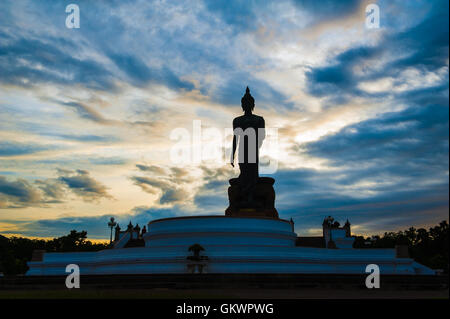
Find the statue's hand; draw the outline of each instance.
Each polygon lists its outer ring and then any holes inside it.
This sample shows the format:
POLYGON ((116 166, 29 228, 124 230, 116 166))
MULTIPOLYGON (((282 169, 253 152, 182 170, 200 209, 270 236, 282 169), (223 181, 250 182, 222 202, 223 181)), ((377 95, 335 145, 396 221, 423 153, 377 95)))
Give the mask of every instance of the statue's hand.
POLYGON ((232 167, 234 167, 234 163, 232 162, 230 163, 232 167))

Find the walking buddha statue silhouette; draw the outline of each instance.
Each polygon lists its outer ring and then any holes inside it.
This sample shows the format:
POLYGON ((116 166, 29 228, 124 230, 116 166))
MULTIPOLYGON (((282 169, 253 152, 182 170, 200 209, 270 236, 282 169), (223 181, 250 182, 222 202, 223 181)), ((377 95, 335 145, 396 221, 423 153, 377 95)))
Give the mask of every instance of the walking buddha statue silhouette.
POLYGON ((231 165, 234 167, 234 163, 236 150, 238 150, 238 160, 240 172, 239 177, 230 179, 230 186, 228 190, 229 200, 229 206, 226 210, 226 216, 248 216, 278 218, 278 214, 274 206, 275 198, 275 193, 273 186, 275 180, 272 178, 259 176, 259 151, 265 137, 265 122, 264 118, 252 113, 255 106, 255 101, 250 92, 248 86, 244 95, 241 100, 241 104, 244 114, 238 117, 233 120, 233 139, 231 165))

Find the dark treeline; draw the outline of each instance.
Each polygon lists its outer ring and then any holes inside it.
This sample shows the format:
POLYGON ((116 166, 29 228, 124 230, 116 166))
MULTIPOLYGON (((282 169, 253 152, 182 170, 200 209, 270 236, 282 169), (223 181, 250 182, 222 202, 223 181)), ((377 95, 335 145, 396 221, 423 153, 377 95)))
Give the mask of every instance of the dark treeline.
POLYGON ((77 232, 76 230, 72 230, 68 235, 48 240, 31 239, 19 237, 15 237, 7 238, 0 235, 0 271, 7 275, 23 274, 28 270, 27 261, 30 261, 34 250, 44 250, 48 252, 60 252, 83 251, 96 251, 104 249, 108 247, 108 244, 96 243, 86 240, 87 236, 87 232, 85 231, 77 232))
POLYGON ((429 230, 422 228, 417 229, 412 227, 405 231, 393 232, 386 232, 382 237, 378 236, 374 236, 365 238, 361 236, 356 236, 353 248, 392 248, 398 245, 408 245, 409 249, 409 253, 412 258, 418 262, 433 269, 441 269, 448 274, 449 266, 449 226, 447 221, 442 221, 439 225, 429 228, 429 230))
MULTIPOLYGON (((355 236, 354 248, 393 248, 397 245, 408 245, 410 256, 420 263, 434 269, 441 269, 448 274, 449 266, 449 256, 448 252, 449 244, 449 226, 446 220, 428 230, 422 228, 416 229, 412 227, 405 231, 393 232, 387 232, 382 236, 375 236, 369 237, 355 236)), ((31 260, 32 254, 34 250, 43 250, 50 252, 91 251, 97 251, 108 248, 109 244, 93 243, 87 240, 87 231, 78 232, 73 229, 68 235, 50 240, 41 240, 16 237, 7 238, 0 235, 0 271, 7 275, 23 274, 28 270, 27 261, 31 260)))

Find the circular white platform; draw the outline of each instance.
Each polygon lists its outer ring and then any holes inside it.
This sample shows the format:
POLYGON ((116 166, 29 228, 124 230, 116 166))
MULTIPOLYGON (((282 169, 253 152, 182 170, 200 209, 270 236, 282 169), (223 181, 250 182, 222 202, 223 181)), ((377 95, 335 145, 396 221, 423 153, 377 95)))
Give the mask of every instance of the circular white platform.
POLYGON ((291 223, 285 220, 279 219, 244 217, 210 216, 190 216, 188 217, 179 217, 154 220, 148 224, 148 230, 144 237, 146 247, 169 246, 188 246, 197 243, 201 245, 229 245, 236 246, 262 245, 285 246, 295 246, 296 235, 293 231, 291 223))
POLYGON ((417 263, 411 258, 397 258, 394 249, 334 249, 303 247, 295 246, 296 235, 293 231, 291 223, 285 220, 245 217, 208 216, 180 217, 155 220, 148 224, 148 230, 144 237, 146 247, 118 248, 92 252, 45 253, 42 261, 32 261, 28 263, 30 269, 26 275, 66 275, 65 269, 68 264, 78 264, 81 274, 163 274, 195 272, 201 266, 205 273, 265 273, 366 274, 365 269, 368 264, 375 264, 379 266, 382 274, 435 274, 432 270, 417 263), (201 254, 205 259, 198 261, 187 258, 193 254, 187 248, 196 243, 202 245, 205 249, 201 254))

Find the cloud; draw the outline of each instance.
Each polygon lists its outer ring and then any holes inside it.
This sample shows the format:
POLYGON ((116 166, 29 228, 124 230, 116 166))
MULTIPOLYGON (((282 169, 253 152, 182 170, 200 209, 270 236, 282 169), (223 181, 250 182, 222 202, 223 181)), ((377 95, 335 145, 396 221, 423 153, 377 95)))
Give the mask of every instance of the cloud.
MULTIPOLYGON (((236 38, 242 29, 231 30, 227 25, 247 26, 253 30, 265 21, 255 13, 267 8, 268 4, 249 4, 245 1, 224 5, 211 1, 195 5, 168 3, 162 6, 153 3, 139 2, 140 12, 136 13, 136 4, 118 3, 113 8, 101 3, 90 3, 83 6, 83 29, 90 32, 73 33, 65 29, 56 36, 42 30, 61 29, 56 23, 64 10, 62 4, 51 6, 29 4, 30 10, 21 13, 12 6, 3 7, 4 12, 14 11, 23 19, 41 22, 44 17, 53 24, 31 29, 13 19, 3 19, 3 24, 16 30, 14 35, 5 31, 0 34, 0 66, 4 72, 0 75, 0 83, 25 87, 36 87, 46 84, 61 86, 78 86, 98 91, 119 92, 125 83, 133 87, 146 87, 152 84, 164 86, 175 91, 192 91, 197 88, 203 94, 208 94, 213 101, 230 105, 237 105, 246 85, 260 89, 261 98, 279 104, 288 98, 264 81, 253 75, 252 66, 264 62, 259 55, 249 56, 250 65, 236 68, 233 52, 251 49, 239 46, 254 46, 243 39, 236 38), (114 38, 119 45, 112 45, 108 38, 114 38), (195 89, 192 79, 201 85, 195 89), (145 38, 147 41, 134 42, 138 38, 145 38), (252 17, 258 17, 258 24, 252 17), (105 23, 111 27, 104 28, 105 23), (223 18, 218 22, 218 16, 223 18)), ((65 105, 75 109, 82 117, 101 122, 102 118, 92 108, 78 101, 70 101, 65 105)), ((262 102, 255 89, 256 97, 262 102)))
POLYGON ((50 147, 42 145, 27 143, 23 143, 7 141, 0 141, 0 156, 6 156, 4 157, 12 156, 32 154, 38 152, 48 150, 50 147))
MULTIPOLYGON (((42 32, 36 37, 36 30, 27 30, 27 27, 8 18, 9 25, 17 30, 14 35, 6 31, 0 32, 0 66, 2 70, 0 77, 0 82, 25 87, 31 87, 45 84, 68 85, 79 85, 90 89, 104 91, 113 91, 119 89, 116 84, 117 79, 135 86, 143 87, 151 83, 164 84, 171 88, 191 90, 193 87, 192 83, 182 80, 168 63, 162 63, 157 67, 146 63, 145 55, 140 55, 138 50, 134 50, 137 54, 131 54, 129 49, 118 46, 112 47, 105 37, 114 37, 123 41, 126 36, 124 21, 118 17, 121 9, 125 9, 127 5, 123 3, 117 4, 107 21, 101 21, 100 16, 105 15, 104 5, 91 3, 83 6, 83 28, 98 31, 87 33, 77 34, 61 32, 56 36, 42 32), (106 23, 110 24, 113 28, 101 28, 106 23)), ((26 18, 41 21, 42 17, 49 21, 60 22, 59 18, 64 17, 64 7, 60 4, 53 6, 47 5, 35 6, 31 2, 30 7, 35 10, 29 10, 24 14, 26 18)), ((82 111, 87 115, 92 116, 90 112, 83 110, 83 105, 72 105, 82 111)), ((15 10, 14 6, 4 7, 2 11, 10 11, 15 10)), ((144 13, 150 4, 142 4, 144 13)), ((44 30, 50 27, 46 26, 44 30)))
POLYGON ((74 57, 69 53, 80 48, 76 44, 63 38, 53 38, 48 36, 43 39, 22 38, 8 34, 4 32, 0 32, 0 66, 2 70, 0 74, 0 82, 25 87, 30 87, 42 83, 65 84, 80 84, 86 87, 101 90, 113 89, 113 85, 110 72, 102 65, 98 62, 94 60, 74 57))
POLYGON ((47 203, 61 203, 63 198, 65 198, 66 194, 66 190, 63 184, 60 183, 58 179, 48 179, 46 180, 37 180, 34 182, 37 186, 38 188, 42 190, 45 196, 52 199, 51 201, 47 201, 47 203))
POLYGON ((447 64, 449 51, 449 29, 443 26, 448 23, 449 15, 449 2, 444 0, 439 0, 432 3, 432 7, 426 17, 418 24, 402 32, 395 33, 386 37, 386 43, 384 45, 388 48, 392 45, 392 49, 398 51, 404 49, 406 53, 399 54, 400 58, 396 59, 387 65, 386 72, 393 74, 399 69, 406 68, 412 66, 423 68, 430 70, 435 70, 447 64))
POLYGON ((353 70, 360 64, 367 63, 380 56, 380 48, 376 47, 356 47, 339 54, 335 59, 336 63, 332 65, 323 67, 317 67, 312 69, 306 73, 309 85, 308 88, 310 93, 318 96, 322 96, 344 94, 359 94, 356 84, 364 78, 356 75, 353 70))
POLYGON ((13 181, 9 181, 4 177, 0 175, 0 208, 15 208, 24 207, 41 204, 42 202, 42 197, 40 193, 27 180, 20 178, 13 181))
POLYGON ((111 143, 116 142, 120 139, 119 138, 115 136, 106 136, 91 134, 64 134, 55 133, 51 134, 44 134, 47 136, 54 137, 60 139, 72 141, 74 141, 84 142, 91 143, 89 142, 96 143, 106 142, 111 143))
POLYGON ((174 181, 182 182, 187 183, 189 182, 191 178, 189 175, 190 175, 190 171, 187 169, 182 168, 178 167, 171 167, 170 170, 170 178, 174 181))
POLYGON ((131 55, 119 54, 111 54, 109 57, 121 71, 125 73, 131 84, 138 86, 144 86, 151 82, 165 85, 170 88, 191 90, 193 87, 192 83, 184 81, 177 77, 169 67, 163 66, 160 68, 150 68, 140 59, 131 55))
POLYGON ((154 165, 136 164, 136 166, 140 171, 154 173, 158 175, 162 175, 163 176, 167 174, 167 171, 163 168, 159 166, 154 165))
POLYGON ((347 127, 336 134, 327 136, 319 141, 307 145, 306 150, 311 155, 328 159, 332 164, 344 166, 349 165, 365 167, 371 163, 375 164, 378 168, 385 167, 386 169, 391 168, 393 173, 404 173, 408 175, 408 171, 417 176, 419 174, 428 175, 432 173, 436 175, 444 174, 448 166, 448 136, 449 126, 448 121, 449 111, 448 106, 438 105, 428 105, 420 107, 412 107, 400 112, 384 114, 378 118, 358 123, 347 127))
POLYGON ((147 177, 137 176, 133 176, 129 178, 134 182, 134 184, 142 188, 142 190, 151 194, 155 194, 157 189, 166 190, 170 189, 172 187, 170 183, 167 181, 159 179, 147 177))
POLYGON ((307 221, 307 225, 297 226, 301 229, 319 223, 321 218, 326 215, 335 215, 343 219, 348 217, 351 221, 359 224, 360 231, 373 232, 378 229, 395 230, 395 225, 419 225, 432 222, 436 223, 448 216, 448 164, 448 129, 448 105, 429 105, 419 107, 415 105, 402 111, 386 113, 376 118, 345 127, 337 133, 328 135, 317 141, 304 145, 302 149, 309 155, 327 160, 329 170, 321 171, 305 169, 299 170, 282 170, 276 173, 277 203, 281 217, 297 216, 297 220, 307 221))
POLYGON ((79 102, 59 102, 60 104, 71 108, 75 110, 80 117, 83 118, 91 120, 98 123, 107 124, 111 122, 111 121, 106 119, 98 112, 91 107, 79 102))
POLYGON ((225 3, 218 1, 210 1, 206 0, 204 2, 207 8, 211 13, 216 15, 222 19, 226 24, 234 26, 238 31, 247 30, 251 30, 257 28, 258 26, 256 22, 258 17, 254 9, 259 6, 267 6, 264 2, 255 3, 254 1, 245 1, 241 0, 235 1, 229 3, 225 3))
POLYGON ((295 228, 298 234, 305 234, 311 228, 317 228, 321 223, 324 217, 331 215, 340 220, 349 219, 352 224, 358 225, 360 232, 369 233, 392 230, 398 230, 399 225, 420 225, 437 223, 448 217, 448 183, 442 182, 431 185, 421 184, 420 179, 402 180, 394 177, 386 178, 374 176, 370 171, 359 170, 355 171, 351 168, 322 172, 309 169, 302 169, 280 170, 273 176, 276 180, 274 187, 276 192, 276 206, 281 218, 288 219, 292 216, 296 223, 295 228), (359 179, 353 180, 351 174, 361 174, 359 179), (364 174, 368 174, 363 179, 364 174))
POLYGON ((138 186, 144 191, 151 194, 155 194, 160 193, 159 202, 161 204, 173 204, 185 202, 189 200, 189 195, 187 191, 183 187, 178 184, 181 182, 173 181, 169 180, 163 177, 159 177, 131 176, 130 179, 138 186))
POLYGON ((202 171, 205 180, 208 181, 225 180, 229 178, 229 176, 233 176, 234 170, 230 165, 220 167, 210 168, 204 165, 203 165, 199 167, 202 171))
POLYGON ((228 180, 234 176, 234 170, 229 166, 213 168, 209 168, 201 165, 203 184, 197 191, 194 197, 194 204, 200 209, 210 212, 223 212, 228 205, 228 187, 229 185, 228 180))
MULTIPOLYGON (((426 16, 413 27, 397 31, 393 30, 389 32, 379 33, 380 40, 375 43, 353 46, 337 54, 329 60, 328 65, 312 67, 306 74, 308 92, 319 97, 329 97, 331 102, 342 104, 355 97, 378 98, 394 94, 395 95, 400 91, 413 90, 414 86, 408 74, 414 74, 414 81, 422 80, 419 86, 430 86, 448 88, 448 28, 443 27, 448 21, 448 1, 433 2, 432 7, 426 16), (377 86, 377 81, 385 80, 384 89, 375 92, 362 89, 359 85, 363 82, 377 86), (427 76, 433 79, 433 83, 427 83, 427 76)), ((383 6, 379 9, 386 14, 385 20, 395 19, 392 12, 383 6)))
POLYGON ((105 186, 91 177, 88 171, 79 169, 75 171, 64 169, 58 169, 57 171, 59 178, 37 179, 32 182, 22 178, 17 178, 14 180, 10 180, 3 176, 0 176, 0 208, 46 207, 50 204, 54 204, 63 203, 66 199, 69 192, 73 193, 80 197, 86 202, 97 201, 101 198, 113 198, 108 193, 105 186))
POLYGON ((58 180, 63 183, 74 193, 86 201, 97 201, 102 198, 111 198, 113 197, 107 193, 107 187, 98 181, 91 177, 88 171, 79 169, 75 171, 65 170, 59 170, 59 176, 58 180))
POLYGON ((185 202, 189 195, 187 191, 182 188, 176 188, 174 189, 167 189, 163 190, 163 194, 160 198, 160 203, 163 204, 171 204, 179 202, 185 202))
POLYGON ((203 184, 203 185, 196 193, 194 199, 194 204, 200 209, 208 212, 221 213, 225 210, 228 205, 228 181, 222 180, 212 180, 203 184))
POLYGON ((362 0, 347 0, 337 1, 327 0, 319 2, 312 0, 292 0, 301 10, 305 10, 309 12, 314 18, 314 22, 317 23, 321 22, 325 20, 332 20, 345 17, 355 13, 363 2, 362 0))
POLYGON ((212 211, 212 205, 205 205, 205 203, 215 203, 216 206, 223 202, 222 198, 218 201, 218 197, 226 198, 226 183, 225 179, 230 178, 232 169, 228 168, 222 167, 212 169, 205 166, 200 166, 200 171, 177 167, 164 167, 152 165, 137 164, 136 166, 143 172, 147 174, 151 174, 151 176, 131 176, 130 179, 145 192, 152 194, 160 194, 159 201, 160 204, 168 204, 189 205, 192 201, 198 211, 212 211))

